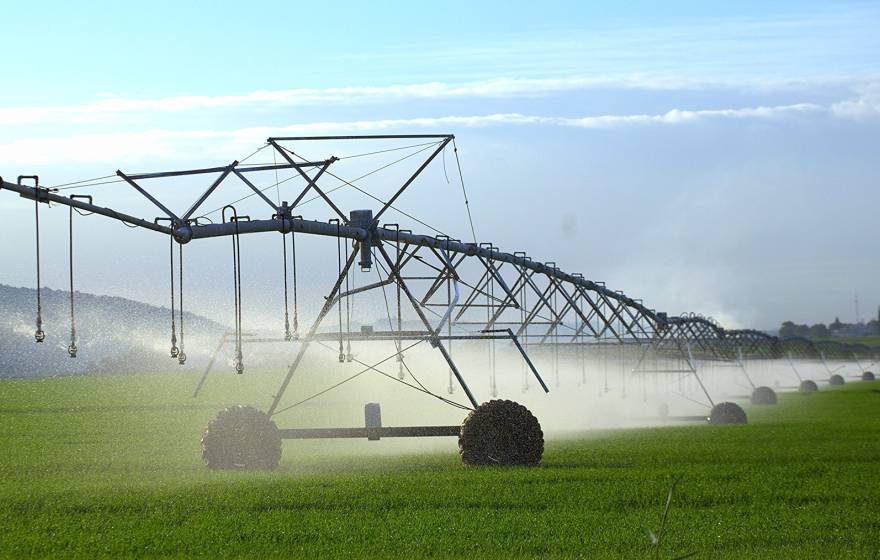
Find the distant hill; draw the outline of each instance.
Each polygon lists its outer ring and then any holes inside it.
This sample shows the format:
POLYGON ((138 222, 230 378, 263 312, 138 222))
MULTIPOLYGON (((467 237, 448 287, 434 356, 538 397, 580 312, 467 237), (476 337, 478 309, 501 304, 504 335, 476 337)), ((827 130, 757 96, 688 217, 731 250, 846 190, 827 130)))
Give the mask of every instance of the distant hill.
MULTIPOLYGON (((47 337, 45 343, 37 344, 34 340, 36 305, 36 290, 27 288, 17 288, 0 284, 0 377, 50 376, 89 373, 128 373, 166 371, 180 366, 170 358, 170 309, 151 305, 119 297, 101 296, 75 291, 78 357, 74 359, 67 356, 70 333, 69 314, 69 291, 42 289, 43 323, 47 337)), ((226 327, 201 316, 186 312, 184 316, 188 365, 195 366, 205 361, 208 352, 213 350, 226 327)))

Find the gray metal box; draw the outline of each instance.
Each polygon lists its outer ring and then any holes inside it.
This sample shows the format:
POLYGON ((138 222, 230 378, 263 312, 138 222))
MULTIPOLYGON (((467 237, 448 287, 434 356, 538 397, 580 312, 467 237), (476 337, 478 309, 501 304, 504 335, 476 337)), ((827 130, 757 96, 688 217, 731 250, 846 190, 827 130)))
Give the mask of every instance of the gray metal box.
POLYGON ((381 418, 381 411, 379 403, 367 403, 364 408, 365 418, 365 425, 368 431, 368 440, 375 441, 379 440, 381 436, 381 429, 382 425, 381 418))

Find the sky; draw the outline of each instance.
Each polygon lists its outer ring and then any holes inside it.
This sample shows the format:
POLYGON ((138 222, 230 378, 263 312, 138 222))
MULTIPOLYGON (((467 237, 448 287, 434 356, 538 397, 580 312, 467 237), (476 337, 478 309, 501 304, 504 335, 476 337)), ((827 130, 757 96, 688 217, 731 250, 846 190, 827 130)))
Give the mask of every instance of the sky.
MULTIPOLYGON (((127 172, 223 165, 254 152, 271 135, 358 133, 454 133, 478 239, 580 272, 671 314, 693 311, 714 317, 727 327, 775 328, 784 320, 808 323, 855 320, 857 295, 862 319, 875 317, 880 300, 876 236, 880 111, 880 2, 595 3, 583 2, 335 2, 330 5, 290 2, 155 2, 3 3, 4 31, 0 36, 4 88, 0 88, 0 177, 39 173, 43 186, 127 172)), ((77 219, 78 289, 167 305, 167 242, 151 233, 92 218, 77 219)), ((470 235, 453 153, 448 151, 400 201, 409 213, 460 239, 470 235)), ((32 206, 10 193, 0 193, 0 283, 31 287, 34 282, 32 206)), ((229 323, 231 319, 228 243, 208 240, 190 253, 192 310, 229 323)), ((269 314, 277 308, 281 277, 257 272, 277 265, 278 241, 263 238, 245 245, 253 308, 269 314)), ((67 211, 56 207, 45 213, 45 285, 62 290, 66 283, 67 211)), ((125 185, 109 184, 89 190, 103 204, 154 216, 125 185)), ((203 185, 181 181, 155 187, 172 203, 185 209, 203 185)), ((374 176, 376 194, 393 192, 404 171, 374 176)), ((318 262, 334 248, 318 241, 303 247, 303 260, 318 262)), ((324 286, 305 271, 304 299, 318 303, 324 286)), ((315 157, 354 153, 358 146, 309 147, 315 157)), ((313 204, 301 210, 306 218, 331 219, 329 210, 313 204)), ((424 230, 406 216, 394 216, 405 227, 424 230)), ((238 193, 217 192, 220 206, 238 193)), ((370 167, 352 163, 352 174, 370 167)))

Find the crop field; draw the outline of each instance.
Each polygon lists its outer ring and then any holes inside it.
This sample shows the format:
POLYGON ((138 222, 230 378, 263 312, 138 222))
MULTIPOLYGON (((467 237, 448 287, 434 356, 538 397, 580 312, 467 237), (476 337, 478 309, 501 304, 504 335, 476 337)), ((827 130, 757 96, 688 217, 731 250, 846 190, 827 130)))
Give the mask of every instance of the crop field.
POLYGON ((742 426, 683 425, 550 436, 542 465, 536 468, 467 468, 459 462, 454 439, 442 439, 428 450, 377 453, 387 442, 286 442, 280 469, 270 473, 208 471, 200 461, 198 435, 221 403, 191 400, 192 377, 158 375, 0 381, 0 556, 64 556, 85 558, 134 556, 335 557, 380 558, 458 557, 653 558, 648 531, 657 532, 669 488, 678 479, 658 558, 694 553, 697 558, 876 558, 880 553, 880 437, 880 383, 855 382, 812 395, 784 394, 778 407, 749 408, 750 424, 742 426))

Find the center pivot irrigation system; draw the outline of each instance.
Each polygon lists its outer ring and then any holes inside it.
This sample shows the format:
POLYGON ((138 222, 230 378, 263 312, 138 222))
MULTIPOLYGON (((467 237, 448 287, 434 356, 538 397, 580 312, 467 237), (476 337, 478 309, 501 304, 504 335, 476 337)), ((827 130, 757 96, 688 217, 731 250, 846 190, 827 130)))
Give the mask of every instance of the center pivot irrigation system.
MULTIPOLYGON (((70 358, 77 355, 74 296, 73 213, 103 216, 169 236, 171 273, 171 356, 183 365, 186 361, 183 330, 183 246, 195 240, 222 237, 231 238, 235 328, 222 338, 195 391, 199 394, 224 343, 234 344, 233 367, 239 375, 245 372, 244 344, 259 342, 285 342, 295 349, 295 356, 265 412, 247 405, 224 409, 209 424, 202 438, 203 457, 210 468, 274 468, 280 460, 282 439, 457 436, 462 460, 467 464, 538 464, 544 449, 543 432, 534 414, 516 402, 498 399, 496 345, 502 343, 520 360, 524 390, 533 378, 545 393, 550 391, 532 359, 537 356, 552 366, 558 386, 560 359, 578 362, 586 383, 586 362, 613 358, 626 365, 627 377, 645 382, 647 374, 696 383, 707 402, 709 423, 745 423, 746 414, 738 404, 714 401, 696 363, 730 364, 740 371, 752 390, 753 404, 775 404, 777 395, 772 388, 755 386, 746 363, 788 363, 803 393, 818 390, 815 381, 802 379, 794 360, 811 360, 824 366, 833 385, 844 381, 827 362, 855 362, 867 380, 874 377, 861 364, 878 360, 871 348, 834 342, 818 343, 803 339, 781 339, 753 330, 725 330, 710 319, 696 315, 668 316, 580 274, 563 272, 554 262, 538 262, 523 252, 506 253, 493 244, 456 240, 394 206, 425 169, 451 145, 459 163, 453 135, 375 135, 361 136, 273 137, 250 156, 222 167, 111 176, 46 188, 36 176, 19 176, 14 184, 0 179, 0 187, 34 201, 37 274, 36 343, 44 342, 40 285, 40 208, 54 203, 69 206, 70 274, 70 358), (360 370, 348 380, 371 371, 469 412, 461 425, 384 427, 377 403, 365 406, 365 428, 277 428, 276 415, 304 401, 285 406, 283 399, 312 344, 332 349, 340 363, 356 363, 360 370), (283 242, 284 298, 284 335, 278 338, 262 338, 242 331, 241 235, 261 232, 281 233, 283 242), (297 237, 303 234, 337 239, 335 280, 309 328, 301 331, 297 298, 297 237), (358 180, 392 165, 388 164, 350 181, 334 173, 334 164, 343 159, 398 151, 411 150, 393 164, 421 155, 421 161, 386 201, 359 187, 358 180), (404 357, 412 348, 425 342, 439 354, 449 371, 448 394, 461 390, 467 399, 466 405, 430 391, 416 376, 404 357), (96 204, 91 194, 61 194, 68 189, 81 190, 112 183, 129 186, 162 212, 158 218, 145 219, 96 204), (491 400, 481 404, 453 357, 452 344, 488 346, 491 400), (233 202, 217 209, 220 220, 213 221, 199 211, 221 184, 237 180, 266 207, 266 219, 240 215, 233 202), (151 180, 201 177, 209 184, 182 213, 173 211, 146 188, 151 180), (301 157, 291 146, 327 142, 418 142, 411 145, 318 160, 301 157), (370 293, 382 295, 388 319, 388 327, 351 329, 353 301, 370 293), (329 195, 341 189, 360 192, 376 204, 374 209, 355 209, 346 214, 329 195), (393 344, 393 354, 377 362, 364 362, 352 355, 351 344, 369 343, 393 344), (335 216, 328 221, 306 219, 293 213, 312 200, 322 200, 335 216), (410 218, 435 233, 422 235, 380 220, 390 211, 410 218), (271 189, 290 179, 306 183, 291 202, 270 199, 271 189), (255 154, 272 152, 271 163, 247 163, 255 154), (257 186, 255 177, 276 176, 268 186, 257 186), (292 270, 293 310, 291 322, 288 274, 292 270), (178 278, 179 315, 175 315, 175 267, 178 278), (404 327, 404 309, 419 327, 404 327), (396 376, 382 369, 392 360, 397 364, 396 376), (332 189, 321 185, 329 176, 338 182, 332 189), (291 173, 291 178, 279 182, 278 173, 291 173), (329 321, 337 322, 336 329, 321 328, 329 321)), ((460 165, 458 167, 467 215, 474 232, 460 165)), ((665 403, 660 415, 669 414, 665 403)))

